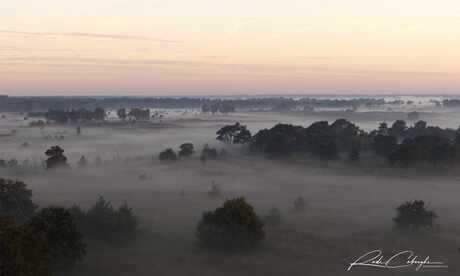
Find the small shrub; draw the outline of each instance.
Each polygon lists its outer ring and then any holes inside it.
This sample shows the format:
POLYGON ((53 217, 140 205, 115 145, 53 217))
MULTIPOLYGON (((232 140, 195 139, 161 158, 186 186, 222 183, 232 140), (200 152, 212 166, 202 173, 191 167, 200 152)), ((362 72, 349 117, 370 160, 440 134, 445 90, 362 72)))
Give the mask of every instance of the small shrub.
POLYGON ((277 226, 281 224, 283 219, 282 216, 281 212, 278 208, 274 207, 272 207, 269 211, 267 215, 264 217, 264 221, 266 225, 275 226, 277 226))
POLYGON ((307 205, 303 197, 298 197, 294 202, 294 211, 297 212, 302 212, 306 210, 307 206, 307 205))
POLYGON ((45 152, 45 154, 49 157, 46 161, 46 168, 48 169, 52 169, 62 167, 70 167, 67 163, 67 158, 63 155, 64 151, 61 147, 57 146, 53 146, 45 152))
POLYGON ((190 157, 194 152, 194 147, 192 143, 185 143, 180 146, 179 157, 190 157))
POLYGON ((162 161, 173 161, 177 160, 177 156, 173 149, 169 148, 159 154, 159 160, 162 161))
POLYGON ((433 224, 434 220, 438 217, 434 212, 427 209, 424 201, 420 200, 416 200, 412 202, 406 202, 398 207, 396 208, 397 212, 397 216, 393 220, 397 228, 401 231, 411 231, 413 232, 426 227, 433 229, 433 224))
POLYGON ((214 148, 209 147, 208 143, 207 145, 206 143, 202 151, 201 156, 203 156, 207 159, 216 159, 218 157, 218 153, 216 149, 214 148))
POLYGON ((77 163, 78 167, 82 168, 87 166, 88 163, 86 158, 83 154, 77 163))
POLYGON ((202 217, 198 225, 196 234, 200 245, 204 247, 216 249, 233 250, 249 249, 265 238, 264 226, 261 220, 257 215, 252 206, 247 203, 244 198, 238 198, 225 201, 222 207, 217 208, 213 211, 205 212, 202 217))

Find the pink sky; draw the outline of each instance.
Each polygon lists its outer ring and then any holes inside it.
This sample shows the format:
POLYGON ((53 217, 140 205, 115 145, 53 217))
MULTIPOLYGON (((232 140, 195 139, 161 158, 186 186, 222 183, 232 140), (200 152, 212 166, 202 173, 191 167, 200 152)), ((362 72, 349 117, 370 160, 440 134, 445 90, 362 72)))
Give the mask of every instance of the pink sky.
POLYGON ((242 1, 178 0, 161 1, 143 0, 82 0, 73 2, 52 0, 15 0, 2 3, 0 13, 0 94, 19 95, 72 95, 107 94, 114 95, 269 94, 337 94, 402 93, 437 94, 456 93, 460 92, 460 3, 456 0, 433 1, 429 0, 382 1, 362 0, 287 0, 283 1, 265 0, 242 1))

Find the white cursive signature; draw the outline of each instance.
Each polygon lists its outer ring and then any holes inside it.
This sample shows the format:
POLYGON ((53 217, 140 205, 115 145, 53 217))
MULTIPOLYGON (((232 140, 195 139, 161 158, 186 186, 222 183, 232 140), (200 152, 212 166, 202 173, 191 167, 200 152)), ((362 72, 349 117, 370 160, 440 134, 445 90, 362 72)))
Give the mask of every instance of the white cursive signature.
POLYGON ((442 262, 431 261, 429 256, 422 258, 415 254, 414 251, 408 250, 399 252, 388 258, 384 258, 382 250, 375 250, 364 254, 357 259, 349 265, 347 271, 350 271, 353 267, 358 266, 372 267, 379 268, 392 269, 405 268, 415 266, 415 270, 418 271, 424 268, 447 268, 449 267, 442 262))

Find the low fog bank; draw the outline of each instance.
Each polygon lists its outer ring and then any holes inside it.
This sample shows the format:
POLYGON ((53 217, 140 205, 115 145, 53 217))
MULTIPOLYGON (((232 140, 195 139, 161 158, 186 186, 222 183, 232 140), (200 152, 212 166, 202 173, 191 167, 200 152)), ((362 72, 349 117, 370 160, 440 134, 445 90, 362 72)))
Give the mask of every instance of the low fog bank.
MULTIPOLYGON (((86 260, 74 271, 76 275, 346 275, 347 264, 371 249, 380 249, 392 252, 400 250, 416 250, 448 263, 451 268, 436 271, 436 275, 456 275, 460 272, 457 249, 460 245, 460 222, 458 218, 460 186, 460 173, 446 169, 430 171, 416 169, 404 170, 392 170, 375 164, 350 164, 309 160, 274 160, 246 154, 239 145, 226 145, 215 140, 216 130, 224 125, 238 121, 253 132, 283 122, 306 126, 320 119, 332 121, 347 114, 320 113, 315 116, 268 112, 167 119, 161 123, 127 126, 107 123, 100 126, 82 126, 82 133, 77 136, 75 126, 47 126, 42 129, 32 127, 18 114, 9 114, 1 122, 0 159, 16 158, 20 163, 27 159, 40 165, 45 158, 44 151, 57 144, 63 148, 71 169, 49 171, 39 168, 31 170, 0 169, 0 173, 5 177, 23 180, 33 191, 33 200, 41 206, 55 205, 91 207, 100 194, 117 206, 127 201, 139 216, 143 233, 135 242, 115 248, 106 244, 92 243, 86 260), (217 254, 198 252, 194 246, 195 227, 204 210, 216 209, 226 198, 245 197, 260 215, 264 215, 274 206, 280 209, 286 221, 280 228, 268 230, 268 241, 259 249, 246 255, 234 255, 222 257, 217 254), (430 236, 416 234, 402 237, 394 233, 392 218, 395 214, 395 207, 404 202, 422 198, 439 216, 434 234, 430 236), (158 161, 158 153, 168 147, 176 149, 185 142, 193 143, 198 152, 206 143, 218 149, 226 148, 228 156, 200 163, 199 154, 173 162, 158 161), (293 212, 293 202, 300 196, 305 199, 307 206, 305 213, 293 212), (208 192, 215 183, 222 191, 222 197, 209 197, 208 192), (79 168, 76 164, 83 154, 90 163, 86 168, 79 168), (93 161, 99 156, 103 164, 95 165, 93 161)), ((405 113, 371 113, 348 115, 363 129, 377 128, 378 122, 405 119, 405 113)), ((425 113, 420 117, 431 124, 456 128, 460 125, 460 116, 454 113, 444 114, 425 113)), ((391 272, 358 269, 349 273, 357 275, 419 275, 411 270, 391 272)))

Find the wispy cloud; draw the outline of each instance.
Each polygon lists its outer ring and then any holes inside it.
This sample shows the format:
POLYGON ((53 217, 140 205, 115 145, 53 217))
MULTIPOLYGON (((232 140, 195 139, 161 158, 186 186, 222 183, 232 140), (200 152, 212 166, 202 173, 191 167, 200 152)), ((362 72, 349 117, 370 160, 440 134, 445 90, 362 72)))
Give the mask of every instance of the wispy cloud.
POLYGON ((155 66, 184 67, 196 69, 221 69, 227 72, 234 72, 241 71, 258 74, 263 73, 279 74, 286 73, 315 73, 334 74, 357 75, 406 75, 430 77, 458 77, 458 74, 454 74, 446 72, 407 70, 373 69, 326 66, 296 65, 276 65, 217 63, 201 61, 179 60, 149 59, 120 59, 98 58, 68 57, 5 57, 0 60, 0 65, 8 65, 19 64, 24 65, 28 64, 33 65, 58 64, 64 66, 79 65, 124 67, 129 66, 133 67, 138 66, 155 66))
POLYGON ((50 32, 27 32, 23 31, 5 30, 0 30, 0 33, 6 34, 10 34, 30 36, 54 37, 55 36, 78 37, 97 38, 108 39, 131 40, 138 40, 158 42, 167 43, 179 43, 179 41, 163 39, 154 38, 145 36, 131 35, 104 34, 100 33, 87 33, 81 32, 83 33, 77 32, 66 33, 50 32))

